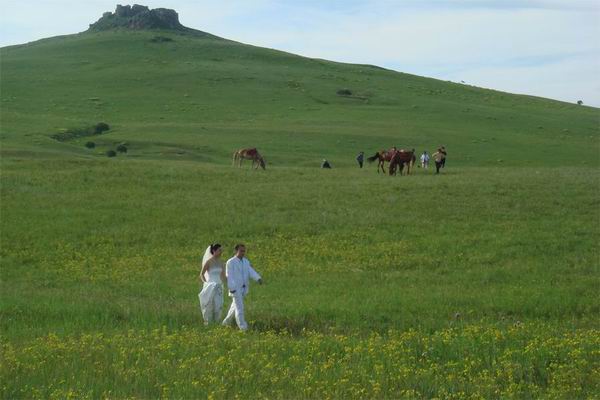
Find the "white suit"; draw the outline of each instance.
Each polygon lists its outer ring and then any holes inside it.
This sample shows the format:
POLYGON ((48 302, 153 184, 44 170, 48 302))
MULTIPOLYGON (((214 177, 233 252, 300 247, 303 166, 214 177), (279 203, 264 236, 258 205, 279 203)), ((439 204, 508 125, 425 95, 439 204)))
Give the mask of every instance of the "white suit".
POLYGON ((247 325, 244 316, 244 309, 243 298, 249 291, 249 278, 257 281, 261 279, 260 275, 253 269, 248 259, 244 258, 241 259, 234 256, 226 262, 226 269, 227 283, 230 297, 232 297, 232 303, 228 313, 222 325, 229 325, 234 317, 238 326, 242 330, 247 330, 247 325))

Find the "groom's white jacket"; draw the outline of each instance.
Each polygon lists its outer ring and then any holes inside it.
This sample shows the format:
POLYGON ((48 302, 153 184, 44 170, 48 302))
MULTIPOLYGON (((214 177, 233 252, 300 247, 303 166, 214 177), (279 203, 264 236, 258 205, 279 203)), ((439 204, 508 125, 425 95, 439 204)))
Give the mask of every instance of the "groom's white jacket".
POLYGON ((253 269, 248 259, 244 258, 240 260, 238 257, 234 256, 227 261, 226 266, 226 271, 227 283, 229 292, 241 293, 243 295, 247 294, 249 289, 249 279, 251 278, 256 281, 261 279, 260 275, 253 269))

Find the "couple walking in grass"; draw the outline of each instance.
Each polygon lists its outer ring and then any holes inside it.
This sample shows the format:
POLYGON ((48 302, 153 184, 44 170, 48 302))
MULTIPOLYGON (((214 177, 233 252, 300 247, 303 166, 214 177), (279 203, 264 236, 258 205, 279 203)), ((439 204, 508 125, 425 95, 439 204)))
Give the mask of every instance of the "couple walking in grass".
POLYGON ((236 244, 235 249, 235 255, 228 260, 224 266, 221 257, 223 250, 221 244, 211 244, 206 250, 202 261, 200 279, 204 283, 199 295, 201 310, 206 325, 220 321, 223 304, 223 282, 227 283, 229 295, 232 299, 231 305, 222 325, 229 326, 235 320, 240 330, 245 331, 248 327, 244 314, 244 298, 249 290, 249 280, 252 279, 262 284, 261 276, 254 270, 249 261, 245 256, 246 248, 244 244, 236 244))

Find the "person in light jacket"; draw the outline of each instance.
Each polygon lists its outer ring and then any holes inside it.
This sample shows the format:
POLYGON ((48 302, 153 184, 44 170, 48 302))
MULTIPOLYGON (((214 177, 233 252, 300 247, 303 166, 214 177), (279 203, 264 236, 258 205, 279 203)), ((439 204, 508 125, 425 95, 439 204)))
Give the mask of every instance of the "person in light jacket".
POLYGON ((424 151, 420 158, 421 160, 421 165, 423 169, 428 169, 429 162, 430 158, 430 156, 427 151, 424 151))
POLYGON ((436 174, 440 174, 439 173, 440 168, 442 168, 444 163, 445 155, 442 149, 440 147, 432 156, 435 162, 436 170, 436 174))
POLYGON ((262 277, 254 270, 249 261, 245 256, 246 248, 244 244, 238 244, 234 247, 236 252, 235 256, 229 259, 226 264, 226 276, 229 295, 232 299, 232 303, 227 315, 222 324, 226 326, 231 325, 234 318, 240 330, 245 331, 248 327, 244 314, 244 297, 249 293, 249 280, 252 279, 262 285, 262 277))

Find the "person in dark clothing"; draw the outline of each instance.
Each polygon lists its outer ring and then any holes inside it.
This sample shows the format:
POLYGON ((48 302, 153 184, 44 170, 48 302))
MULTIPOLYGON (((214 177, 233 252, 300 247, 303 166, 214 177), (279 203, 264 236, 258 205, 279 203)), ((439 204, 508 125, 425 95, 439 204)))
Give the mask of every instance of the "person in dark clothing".
POLYGON ((447 154, 446 150, 444 146, 441 146, 440 150, 439 151, 444 155, 441 162, 441 168, 445 168, 445 165, 447 154))
POLYGON ((363 168, 364 157, 364 153, 365 152, 361 151, 356 158, 356 159, 358 163, 360 168, 363 168))
POLYGON ((331 169, 331 165, 330 164, 326 159, 323 159, 323 161, 321 165, 321 168, 327 169, 331 169))

